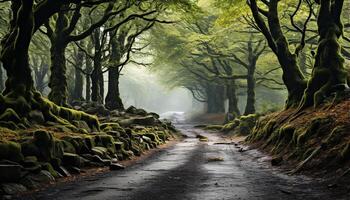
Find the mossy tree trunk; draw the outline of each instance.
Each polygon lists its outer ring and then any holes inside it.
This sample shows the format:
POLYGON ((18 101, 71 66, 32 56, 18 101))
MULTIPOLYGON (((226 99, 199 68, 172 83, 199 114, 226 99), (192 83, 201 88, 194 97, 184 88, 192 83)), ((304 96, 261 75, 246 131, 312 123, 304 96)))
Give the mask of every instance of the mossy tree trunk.
MULTIPOLYGON (((245 110, 244 115, 253 114, 256 112, 255 105, 255 88, 256 86, 255 73, 257 61, 262 52, 261 53, 253 51, 253 46, 252 41, 251 39, 248 43, 248 58, 247 77, 247 97, 245 110)), ((258 46, 257 49, 259 48, 258 46)))
POLYGON ((300 52, 299 61, 299 65, 301 70, 304 75, 306 75, 308 73, 307 70, 308 69, 307 64, 307 55, 305 51, 306 51, 306 49, 300 52))
POLYGON ((32 93, 34 89, 34 83, 31 74, 31 70, 29 64, 29 57, 28 53, 29 45, 33 35, 34 27, 33 0, 24 0, 20 1, 12 1, 11 8, 14 14, 12 19, 10 23, 10 29, 9 34, 5 36, 2 42, 1 55, 1 60, 6 71, 8 77, 5 84, 5 89, 3 92, 3 94, 9 97, 17 98, 21 96, 25 98, 28 102, 32 97, 32 93))
POLYGON ((0 64, 0 91, 1 93, 4 89, 5 88, 4 84, 4 80, 3 65, 1 61, 0 64))
POLYGON ((344 59, 341 55, 341 47, 339 43, 339 39, 343 33, 343 25, 341 21, 341 17, 344 1, 342 0, 333 1, 329 0, 319 0, 320 6, 317 23, 318 25, 318 32, 320 37, 311 79, 310 79, 302 102, 300 106, 300 110, 311 106, 316 106, 324 102, 325 98, 330 97, 332 93, 336 93, 338 97, 341 92, 348 88, 348 81, 347 83, 348 76, 344 66, 344 59))
POLYGON ((39 65, 34 68, 35 86, 35 88, 41 93, 43 93, 45 89, 48 85, 47 81, 45 80, 49 70, 49 65, 45 63, 46 62, 42 59, 40 64, 37 62, 33 61, 33 63, 39 65))
POLYGON ((121 33, 117 35, 119 36, 118 37, 114 37, 111 41, 111 45, 112 51, 110 57, 110 64, 111 64, 108 71, 108 90, 107 95, 105 100, 106 106, 108 109, 115 110, 115 109, 120 110, 124 110, 124 106, 121 97, 120 99, 119 81, 121 69, 119 69, 123 66, 119 66, 123 55, 125 50, 125 40, 128 32, 120 31, 121 33))
POLYGON ((207 98, 207 113, 224 113, 225 111, 225 106, 224 102, 225 96, 225 89, 223 86, 219 85, 210 85, 206 88, 207 98))
POLYGON ((269 46, 274 53, 277 57, 283 71, 282 79, 287 88, 288 92, 288 98, 286 102, 286 108, 294 107, 298 106, 303 96, 304 91, 306 88, 306 81, 298 65, 297 59, 298 55, 292 53, 289 48, 289 44, 282 30, 279 17, 278 10, 278 4, 281 0, 272 0, 267 2, 268 10, 263 17, 260 13, 261 10, 258 6, 256 0, 250 0, 249 3, 255 21, 263 34, 267 40, 269 46), (265 16, 267 19, 267 25, 264 19, 265 16))
POLYGON ((93 70, 91 76, 91 86, 92 84, 91 91, 91 99, 92 101, 102 103, 103 101, 103 88, 100 87, 103 86, 103 82, 102 63, 102 54, 100 50, 99 50, 101 46, 100 41, 100 30, 98 29, 96 30, 95 30, 92 36, 93 41, 94 43, 95 55, 93 61, 93 70))
POLYGON ((59 42, 61 40, 55 40, 55 44, 53 44, 50 50, 51 56, 51 66, 50 68, 51 74, 49 82, 49 86, 51 90, 48 96, 49 99, 58 105, 64 106, 67 105, 68 83, 67 84, 66 69, 66 62, 65 53, 66 45, 59 42))
POLYGON ((119 79, 120 75, 119 72, 119 67, 113 67, 109 69, 108 74, 108 90, 105 102, 106 103, 106 107, 111 110, 124 110, 124 106, 121 97, 120 99, 119 83, 119 79))
POLYGON ((84 61, 84 52, 83 52, 80 50, 79 49, 76 55, 76 59, 75 74, 75 82, 73 96, 73 100, 79 100, 79 101, 83 100, 83 83, 84 85, 83 79, 83 75, 81 69, 83 69, 84 61))
POLYGON ((92 62, 92 61, 86 54, 85 59, 86 63, 86 67, 85 72, 86 70, 85 81, 85 100, 87 101, 91 101, 91 74, 93 69, 92 62))
POLYGON ((66 66, 66 62, 65 51, 69 42, 67 38, 68 38, 68 34, 66 30, 68 25, 68 20, 67 16, 68 12, 66 7, 62 7, 58 14, 57 18, 55 22, 55 28, 53 31, 48 23, 46 25, 47 30, 47 34, 50 40, 51 44, 50 50, 51 58, 51 64, 50 68, 51 74, 49 80, 49 86, 51 90, 48 96, 49 99, 58 105, 65 106, 67 105, 68 86, 66 74, 67 67, 66 66))
POLYGON ((44 116, 45 120, 65 124, 69 124, 69 120, 84 120, 93 128, 99 129, 99 123, 97 118, 82 112, 72 110, 64 107, 60 107, 44 98, 38 93, 34 87, 34 82, 32 78, 28 52, 30 43, 34 32, 49 18, 58 11, 62 4, 70 1, 42 1, 39 6, 35 7, 33 0, 18 0, 16 1, 11 1, 12 18, 10 24, 10 30, 1 43, 2 46, 0 59, 7 73, 7 77, 4 93, 0 96, 1 102, 0 111, 3 112, 10 108, 16 112, 12 115, 18 115, 20 119, 20 127, 28 127, 32 125, 28 121, 28 115, 31 110, 40 110, 44 116))
POLYGON ((234 80, 230 82, 232 83, 226 87, 227 91, 226 91, 228 99, 228 112, 229 114, 233 114, 234 116, 238 116, 240 115, 240 111, 238 107, 238 100, 236 92, 237 87, 234 80))

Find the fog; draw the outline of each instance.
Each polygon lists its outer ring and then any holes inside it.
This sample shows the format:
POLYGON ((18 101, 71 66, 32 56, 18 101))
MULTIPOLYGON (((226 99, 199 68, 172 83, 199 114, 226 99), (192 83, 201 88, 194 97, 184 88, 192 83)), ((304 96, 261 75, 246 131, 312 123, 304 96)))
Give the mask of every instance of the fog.
POLYGON ((123 101, 126 108, 132 105, 139 108, 143 108, 149 111, 159 113, 163 113, 173 111, 189 113, 192 112, 204 112, 204 105, 198 102, 193 99, 191 94, 187 89, 181 88, 170 89, 160 83, 160 81, 158 77, 148 69, 144 67, 139 67, 128 65, 123 71, 120 80, 120 89, 121 97, 123 101))

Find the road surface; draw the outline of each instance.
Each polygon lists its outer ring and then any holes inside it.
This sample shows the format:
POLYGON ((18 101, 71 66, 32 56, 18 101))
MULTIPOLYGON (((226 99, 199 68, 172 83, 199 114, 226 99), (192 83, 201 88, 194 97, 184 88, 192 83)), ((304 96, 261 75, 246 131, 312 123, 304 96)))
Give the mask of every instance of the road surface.
POLYGON ((238 199, 245 200, 266 199, 270 200, 279 199, 316 199, 320 200, 333 199, 350 199, 346 194, 340 194, 330 189, 318 180, 313 179, 302 176, 290 176, 277 169, 272 168, 267 157, 255 150, 240 152, 236 145, 220 144, 215 143, 227 142, 215 134, 193 128, 189 125, 183 125, 178 127, 188 138, 167 149, 163 150, 140 162, 122 171, 114 171, 66 184, 54 187, 25 198, 26 199, 51 199, 70 200, 74 199, 95 200, 232 200, 238 199), (200 142, 196 137, 196 133, 209 137, 209 142, 200 142), (223 161, 209 162, 209 158, 223 158, 223 161))

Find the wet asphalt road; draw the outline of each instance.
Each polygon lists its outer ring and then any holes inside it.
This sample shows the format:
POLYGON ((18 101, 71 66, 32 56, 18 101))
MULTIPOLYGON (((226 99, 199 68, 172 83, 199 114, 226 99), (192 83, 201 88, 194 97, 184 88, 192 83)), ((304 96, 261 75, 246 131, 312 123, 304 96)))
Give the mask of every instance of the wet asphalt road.
POLYGON ((227 142, 213 133, 209 133, 198 129, 194 129, 189 125, 177 126, 181 131, 189 137, 170 148, 165 149, 138 163, 122 171, 114 171, 66 184, 54 187, 25 199, 52 199, 69 200, 73 199, 96 200, 222 200, 237 199, 246 200, 265 199, 269 200, 280 199, 316 199, 320 200, 335 199, 350 199, 350 194, 340 194, 327 188, 320 180, 316 180, 302 176, 289 176, 277 169, 271 168, 267 157, 255 150, 241 152, 234 145, 220 144, 214 144, 220 142, 227 142), (201 142, 195 137, 197 133, 209 137, 209 143, 201 142), (220 157, 225 160, 219 162, 207 162, 210 157, 220 157))

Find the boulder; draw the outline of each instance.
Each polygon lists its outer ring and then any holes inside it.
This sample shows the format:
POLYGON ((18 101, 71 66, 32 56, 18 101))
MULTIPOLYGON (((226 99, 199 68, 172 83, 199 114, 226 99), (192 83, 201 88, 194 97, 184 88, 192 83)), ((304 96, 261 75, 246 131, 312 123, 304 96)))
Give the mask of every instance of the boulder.
POLYGON ((23 161, 23 156, 21 152, 21 145, 17 143, 13 142, 7 142, 5 141, 1 142, 0 140, 0 161, 1 159, 8 160, 16 162, 20 162, 23 161))
POLYGON ((21 122, 21 119, 15 111, 11 108, 7 108, 4 112, 4 113, 0 115, 0 121, 5 121, 3 122, 11 121, 15 123, 17 123, 21 122))
POLYGON ((39 110, 33 110, 29 112, 29 120, 32 122, 39 124, 43 124, 45 123, 45 119, 43 113, 39 110))
POLYGON ((42 169, 47 171, 51 173, 50 174, 55 178, 59 178, 60 177, 58 173, 52 166, 50 163, 45 163, 41 164, 42 169))
POLYGON ((27 177, 36 182, 39 183, 43 184, 46 183, 54 182, 55 180, 55 179, 51 174, 50 172, 45 170, 41 170, 38 174, 29 174, 27 177))
POLYGON ((127 113, 131 114, 135 114, 137 112, 137 108, 133 107, 135 106, 131 106, 129 107, 124 111, 127 113))
POLYGON ((14 183, 8 183, 4 184, 0 184, 2 185, 0 187, 4 193, 8 195, 17 195, 21 193, 23 193, 27 191, 27 188, 24 186, 20 184, 14 183))
POLYGON ((133 121, 134 124, 147 126, 151 126, 155 125, 157 121, 152 115, 148 115, 148 116, 138 118, 134 118, 133 121))
POLYGON ((40 164, 39 165, 38 160, 36 156, 27 156, 22 163, 22 164, 26 171, 28 171, 34 173, 38 173, 42 168, 40 164))
POLYGON ((120 151, 124 149, 124 143, 122 142, 114 142, 114 144, 116 151, 120 151))
POLYGON ((58 173, 65 177, 70 177, 71 175, 67 170, 65 167, 61 166, 59 166, 56 170, 58 173))
POLYGON ((89 153, 90 151, 90 149, 87 144, 86 146, 85 139, 85 138, 78 136, 66 136, 61 139, 70 143, 74 146, 75 152, 78 154, 89 153))
POLYGON ((63 156, 63 160, 62 158, 63 164, 64 166, 68 166, 79 167, 79 168, 83 166, 83 162, 80 156, 76 154, 70 153, 64 153, 63 156))
POLYGON ((20 180, 21 176, 22 166, 13 164, 0 164, 0 182, 16 182, 20 180))
POLYGON ((125 166, 122 165, 117 163, 112 163, 111 165, 110 163, 109 169, 114 171, 117 170, 121 170, 125 169, 125 166))
POLYGON ((91 130, 88 124, 84 121, 78 120, 74 120, 73 123, 77 128, 85 130, 87 134, 88 133, 92 131, 91 130))
POLYGON ((38 160, 49 161, 54 157, 53 155, 54 143, 55 145, 54 140, 52 134, 44 130, 38 130, 34 132, 34 139, 33 139, 36 146, 40 151, 40 155, 38 156, 36 156, 40 159, 38 160))
POLYGON ((97 147, 92 148, 92 152, 93 154, 98 156, 102 158, 110 158, 108 154, 108 149, 104 147, 97 146, 97 147))

